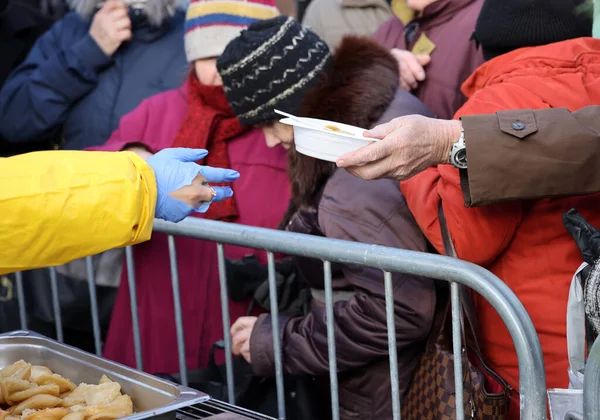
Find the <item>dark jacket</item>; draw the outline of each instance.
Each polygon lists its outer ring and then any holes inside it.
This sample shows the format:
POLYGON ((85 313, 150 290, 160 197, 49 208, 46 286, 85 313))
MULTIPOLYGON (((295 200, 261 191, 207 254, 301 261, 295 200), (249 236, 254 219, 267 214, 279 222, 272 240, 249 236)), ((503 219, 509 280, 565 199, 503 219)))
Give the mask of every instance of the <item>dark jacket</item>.
MULTIPOLYGON (((25 59, 37 39, 50 28, 54 21, 54 16, 49 9, 44 13, 40 0, 0 0, 0 49, 2 56, 0 63, 0 89, 14 68, 25 59)), ((4 157, 28 151, 46 149, 50 147, 49 142, 38 142, 26 146, 9 144, 0 137, 0 156, 4 157)), ((46 2, 45 6, 50 6, 50 2, 46 2)))
POLYGON ((450 119, 466 100, 460 89, 462 84, 484 60, 481 51, 471 37, 483 0, 438 0, 425 8, 421 16, 414 19, 405 26, 397 17, 392 17, 375 32, 374 38, 384 46, 412 51, 423 32, 436 46, 431 55, 431 61, 425 68, 426 78, 413 93, 440 118, 450 119))
MULTIPOLYGON (((339 239, 426 252, 427 244, 408 209, 397 182, 391 180, 365 181, 354 177, 344 170, 336 170, 332 164, 290 152, 290 174, 293 187, 296 210, 287 224, 287 230, 339 239)), ((391 419, 391 398, 383 274, 380 270, 348 265, 333 264, 332 269, 335 300, 335 334, 339 379, 341 419, 391 419)), ((304 101, 302 114, 365 127, 371 127, 393 103, 395 116, 411 113, 428 113, 424 106, 409 93, 398 90, 397 64, 385 49, 359 38, 346 38, 334 58, 330 71, 340 78, 326 78, 318 89, 308 94, 304 101)), ((323 300, 323 262, 301 258, 297 260, 301 278, 313 288, 312 310, 305 316, 281 315, 280 321, 284 372, 293 375, 311 374, 326 379, 329 371, 327 355, 327 333, 323 300)), ((435 304, 434 286, 430 279, 393 273, 393 290, 401 392, 405 393, 431 325, 435 304)), ((271 377, 274 373, 271 320, 269 315, 262 315, 255 325, 250 344, 252 363, 255 374, 271 377)))
POLYGON ((530 110, 501 111, 494 114, 464 116, 460 119, 465 130, 469 162, 473 162, 466 171, 461 171, 462 185, 465 205, 476 206, 485 205, 510 199, 524 199, 588 194, 600 191, 600 173, 597 166, 600 161, 600 106, 588 106, 572 113, 565 108, 530 110), (515 125, 518 129, 513 128, 513 123, 524 123, 515 125))
POLYGON ((133 41, 122 45, 112 57, 106 56, 88 33, 90 22, 75 13, 69 13, 38 39, 27 58, 15 71, 0 92, 0 135, 12 143, 25 143, 43 140, 51 140, 64 137, 64 149, 82 149, 86 147, 103 144, 117 127, 121 117, 135 108, 142 100, 160 92, 180 86, 185 76, 186 60, 183 47, 184 11, 178 9, 172 18, 168 18, 160 27, 151 27, 143 16, 130 12, 133 28, 133 41))

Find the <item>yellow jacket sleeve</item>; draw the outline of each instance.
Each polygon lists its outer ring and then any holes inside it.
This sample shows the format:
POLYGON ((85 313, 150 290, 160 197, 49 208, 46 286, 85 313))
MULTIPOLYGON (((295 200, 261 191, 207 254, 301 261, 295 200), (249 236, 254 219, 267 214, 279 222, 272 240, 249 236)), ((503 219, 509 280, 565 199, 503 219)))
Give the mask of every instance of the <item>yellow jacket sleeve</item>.
POLYGON ((8 158, 0 158, 0 274, 39 267, 59 265, 81 257, 93 255, 109 249, 135 244, 150 239, 157 196, 154 172, 143 159, 130 152, 49 151, 32 153, 8 158))

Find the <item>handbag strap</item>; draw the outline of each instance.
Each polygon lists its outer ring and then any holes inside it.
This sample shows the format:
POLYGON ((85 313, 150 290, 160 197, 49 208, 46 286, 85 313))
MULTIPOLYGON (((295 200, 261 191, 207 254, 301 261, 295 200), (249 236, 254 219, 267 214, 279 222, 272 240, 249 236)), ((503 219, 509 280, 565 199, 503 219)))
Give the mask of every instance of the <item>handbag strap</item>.
MULTIPOLYGON (((465 286, 459 284, 459 295, 462 311, 465 315, 470 330, 473 338, 476 352, 480 352, 480 344, 481 340, 479 334, 479 327, 471 294, 468 291, 465 286)), ((441 231, 444 250, 445 255, 453 258, 458 259, 447 225, 442 205, 440 201, 438 212, 438 217, 440 224, 441 231)), ((466 346, 466 340, 464 344, 466 346)))

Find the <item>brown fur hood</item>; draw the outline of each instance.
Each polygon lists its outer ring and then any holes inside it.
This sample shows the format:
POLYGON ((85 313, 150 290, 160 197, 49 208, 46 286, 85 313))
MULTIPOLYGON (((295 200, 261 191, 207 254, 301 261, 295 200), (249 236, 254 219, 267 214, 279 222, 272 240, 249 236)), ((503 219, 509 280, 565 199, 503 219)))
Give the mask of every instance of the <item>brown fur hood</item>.
MULTIPOLYGON (((399 72, 397 62, 387 49, 368 37, 347 36, 343 40, 333 56, 329 66, 322 76, 317 86, 306 93, 299 112, 300 116, 324 119, 370 129, 381 117, 393 100, 399 85, 399 72)), ((291 149, 289 155, 289 172, 292 188, 292 202, 282 226, 299 207, 312 205, 316 195, 336 169, 335 163, 318 160, 298 153, 291 149)))

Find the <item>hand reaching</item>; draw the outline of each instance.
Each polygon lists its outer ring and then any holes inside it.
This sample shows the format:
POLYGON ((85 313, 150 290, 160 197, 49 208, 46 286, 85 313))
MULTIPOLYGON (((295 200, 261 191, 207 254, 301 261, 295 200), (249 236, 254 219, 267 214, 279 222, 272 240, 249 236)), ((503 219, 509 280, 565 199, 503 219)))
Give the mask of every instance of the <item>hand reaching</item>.
POLYGON ((400 75, 400 87, 405 90, 410 92, 418 87, 419 83, 424 81, 426 77, 424 67, 429 63, 431 59, 430 55, 424 54, 416 55, 409 51, 398 49, 392 49, 391 52, 398 62, 400 75))
POLYGON ((250 340, 257 318, 255 317, 241 317, 235 322, 231 328, 232 342, 232 351, 234 355, 242 355, 248 363, 251 363, 250 346, 250 340))
POLYGON ((173 222, 180 221, 193 212, 206 212, 212 202, 224 200, 234 195, 230 187, 210 187, 207 183, 233 182, 239 178, 239 172, 231 170, 197 165, 195 162, 203 158, 209 153, 204 149, 172 148, 163 150, 148 158, 147 163, 153 168, 156 178, 158 193, 156 208, 156 217, 173 222))
POLYGON ((415 115, 411 115, 397 118, 388 123, 380 125, 365 133, 365 136, 380 139, 358 150, 340 157, 337 162, 337 166, 345 168, 355 176, 369 180, 381 178, 390 178, 401 181, 411 177, 431 166, 439 164, 449 163, 449 156, 452 145, 460 137, 461 127, 460 121, 453 121, 441 120, 415 115))
POLYGON ((106 55, 111 56, 115 53, 122 43, 131 39, 132 35, 131 28, 131 21, 128 14, 128 7, 123 3, 116 0, 107 0, 103 7, 95 14, 91 24, 89 32, 91 36, 106 55))

